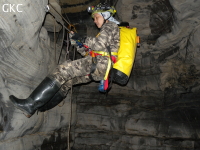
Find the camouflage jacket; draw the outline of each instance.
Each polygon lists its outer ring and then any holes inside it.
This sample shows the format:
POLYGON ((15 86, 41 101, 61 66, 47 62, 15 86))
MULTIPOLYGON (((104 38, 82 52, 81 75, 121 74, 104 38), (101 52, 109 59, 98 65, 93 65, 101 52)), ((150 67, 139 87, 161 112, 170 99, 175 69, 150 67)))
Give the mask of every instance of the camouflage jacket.
MULTIPOLYGON (((93 50, 98 51, 103 51, 108 52, 107 46, 108 47, 110 47, 112 53, 113 52, 118 52, 119 44, 119 40, 120 36, 119 33, 119 29, 118 25, 114 23, 109 21, 109 22, 104 24, 101 29, 99 33, 96 37, 87 37, 84 44, 88 46, 93 50)), ((77 48, 78 52, 82 54, 81 55, 85 56, 85 48, 77 48)))

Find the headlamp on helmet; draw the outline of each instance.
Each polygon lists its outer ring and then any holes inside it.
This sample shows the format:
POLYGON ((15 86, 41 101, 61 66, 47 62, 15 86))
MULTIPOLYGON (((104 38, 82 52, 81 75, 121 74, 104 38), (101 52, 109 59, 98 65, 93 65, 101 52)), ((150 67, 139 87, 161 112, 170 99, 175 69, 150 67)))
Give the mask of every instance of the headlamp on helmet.
POLYGON ((98 5, 94 7, 95 6, 89 6, 88 9, 87 9, 89 13, 92 13, 92 18, 94 14, 97 13, 106 12, 106 11, 110 12, 112 16, 116 13, 116 11, 114 7, 115 6, 108 6, 106 3, 102 4, 101 3, 99 4, 98 5))
POLYGON ((87 9, 88 12, 91 13, 94 11, 94 6, 89 6, 87 9))

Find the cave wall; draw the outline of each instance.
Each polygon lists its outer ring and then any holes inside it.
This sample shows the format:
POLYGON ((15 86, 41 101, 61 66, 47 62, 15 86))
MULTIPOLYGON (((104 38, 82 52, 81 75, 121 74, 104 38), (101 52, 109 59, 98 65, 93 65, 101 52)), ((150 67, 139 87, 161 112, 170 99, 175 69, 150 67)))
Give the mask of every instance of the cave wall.
POLYGON ((198 9, 199 5, 198 1, 194 1, 189 0, 185 1, 179 1, 155 0, 137 1, 118 1, 117 5, 119 16, 122 21, 129 21, 130 25, 138 28, 138 33, 141 38, 141 47, 137 50, 135 65, 133 70, 131 79, 128 85, 138 91, 165 91, 165 89, 174 87, 180 90, 180 92, 198 92, 199 88, 199 80, 197 76, 199 75, 199 64, 198 66, 199 58, 199 43, 196 41, 200 38, 198 37, 199 27, 199 13, 198 9))
MULTIPOLYGON (((58 40, 55 49, 54 44, 54 39, 51 39, 54 29, 56 29, 56 36, 57 36, 62 27, 59 23, 55 21, 54 17, 45 11, 46 5, 49 3, 48 0, 36 0, 32 1, 20 0, 2 0, 0 3, 0 68, 0 109, 1 113, 0 118, 0 149, 4 150, 8 149, 27 150, 39 149, 48 150, 52 148, 57 149, 62 149, 67 147, 67 133, 72 107, 72 112, 75 112, 76 107, 75 103, 70 106, 70 100, 69 102, 70 93, 61 107, 58 106, 52 110, 44 112, 37 112, 30 118, 26 118, 21 111, 15 108, 10 102, 9 95, 14 95, 19 98, 27 98, 36 86, 54 69, 57 64, 62 44, 62 40, 58 40), (13 9, 9 9, 10 4, 13 9), (17 5, 20 4, 18 8, 17 12, 17 5), (4 8, 2 7, 6 4, 4 8)), ((61 13, 61 9, 57 1, 50 0, 51 4, 61 13)), ((73 113, 71 123, 75 123, 75 113, 73 113)))

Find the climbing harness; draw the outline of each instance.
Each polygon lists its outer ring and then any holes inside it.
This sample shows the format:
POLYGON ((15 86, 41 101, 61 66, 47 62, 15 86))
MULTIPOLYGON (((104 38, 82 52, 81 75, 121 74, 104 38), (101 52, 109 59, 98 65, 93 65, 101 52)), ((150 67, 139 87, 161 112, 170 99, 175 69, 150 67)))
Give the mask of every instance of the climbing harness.
MULTIPOLYGON (((109 87, 109 81, 108 83, 109 73, 112 67, 112 63, 115 63, 116 62, 116 58, 118 54, 117 52, 110 52, 100 51, 90 50, 92 49, 80 42, 81 41, 76 40, 77 46, 78 44, 80 48, 83 47, 84 47, 86 48, 85 52, 86 50, 86 55, 88 55, 89 54, 92 58, 92 64, 90 72, 90 74, 88 74, 89 78, 92 80, 94 80, 92 76, 92 73, 94 73, 96 69, 97 64, 97 60, 96 56, 100 55, 103 56, 109 57, 111 59, 108 59, 108 63, 105 75, 103 80, 100 81, 101 84, 99 86, 99 91, 102 92, 107 92, 109 87)), ((98 33, 97 37, 99 35, 98 33)))
POLYGON ((109 57, 107 69, 103 80, 101 82, 100 80, 99 91, 101 92, 105 92, 105 93, 109 91, 112 85, 112 81, 121 85, 125 85, 128 81, 134 63, 136 51, 136 47, 137 47, 140 41, 139 40, 139 36, 137 36, 137 28, 122 27, 118 27, 120 28, 120 46, 118 52, 111 52, 110 47, 107 47, 108 52, 102 51, 97 51, 89 49, 88 46, 87 46, 83 44, 79 41, 77 41, 77 43, 80 47, 83 46, 86 48, 86 51, 89 51, 90 56, 92 56, 93 62, 91 72, 89 76, 93 81, 93 79, 91 75, 95 71, 96 67, 96 57, 98 55, 109 57))

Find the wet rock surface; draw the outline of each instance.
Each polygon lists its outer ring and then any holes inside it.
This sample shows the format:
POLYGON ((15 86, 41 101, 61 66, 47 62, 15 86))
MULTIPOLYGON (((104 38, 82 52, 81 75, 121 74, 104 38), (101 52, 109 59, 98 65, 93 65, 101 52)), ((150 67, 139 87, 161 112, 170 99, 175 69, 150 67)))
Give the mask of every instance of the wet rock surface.
MULTIPOLYGON (((43 113, 37 112, 30 118, 26 118, 21 111, 15 108, 11 103, 9 99, 9 95, 14 95, 19 98, 27 98, 35 87, 44 79, 46 75, 54 69, 57 64, 61 45, 62 43, 58 40, 57 44, 61 44, 56 46, 57 50, 56 52, 51 37, 52 34, 47 32, 47 30, 54 30, 54 23, 51 22, 53 16, 45 18, 46 14, 44 7, 48 4, 48 0, 24 1, 20 0, 14 1, 3 1, 0 2, 1 9, 0 10, 0 48, 1 46, 0 55, 0 150, 9 150, 13 149, 20 150, 46 149, 44 147, 49 150, 48 143, 52 147, 62 148, 67 146, 66 140, 67 136, 66 132, 68 128, 71 107, 69 103, 69 97, 66 98, 63 107, 58 106, 52 110, 43 113), (8 4, 4 6, 10 6, 11 3, 14 9, 20 3, 19 8, 21 12, 13 11, 9 12, 5 12, 2 8, 4 4, 8 4), (55 143, 51 142, 53 137, 55 143)), ((76 106, 73 104, 72 108, 74 112, 76 106)), ((72 123, 74 122, 75 114, 74 113, 72 123)), ((57 22, 55 26, 58 26, 57 22)), ((60 30, 55 30, 57 32, 60 30)))
MULTIPOLYGON (((200 123, 199 108, 200 104, 199 99, 200 94, 196 93, 182 94, 178 97, 169 96, 168 98, 160 96, 156 96, 143 93, 144 94, 139 93, 131 88, 123 88, 114 84, 112 90, 107 97, 101 93, 97 93, 97 84, 90 84, 90 86, 85 87, 81 87, 77 94, 76 100, 77 106, 77 123, 75 127, 75 138, 74 149, 99 149, 103 150, 106 149, 118 150, 122 149, 126 150, 137 149, 137 150, 150 149, 162 150, 169 149, 193 149, 198 150, 200 142, 199 139, 199 130, 200 132, 199 123, 200 123), (88 88, 91 91, 89 95, 87 92, 88 88)), ((174 93, 172 89, 169 93, 174 93)), ((157 95, 161 95, 161 93, 157 93, 157 95)))

